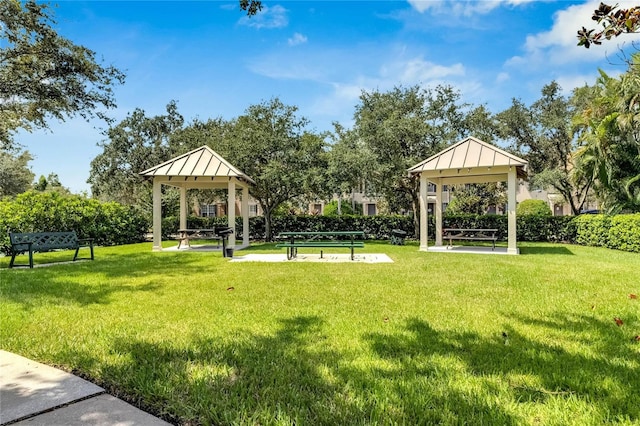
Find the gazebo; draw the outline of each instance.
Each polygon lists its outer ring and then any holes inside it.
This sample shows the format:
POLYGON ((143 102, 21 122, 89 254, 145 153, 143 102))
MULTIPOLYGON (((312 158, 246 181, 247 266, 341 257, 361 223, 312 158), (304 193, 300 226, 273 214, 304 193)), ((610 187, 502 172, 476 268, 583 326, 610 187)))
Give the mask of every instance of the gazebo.
POLYGON ((162 215, 161 211, 162 185, 172 186, 180 189, 180 229, 187 229, 187 206, 186 193, 187 189, 228 189, 228 206, 227 210, 228 226, 232 228, 233 232, 229 237, 229 246, 237 249, 249 247, 249 210, 248 206, 249 194, 249 185, 255 182, 206 145, 203 146, 139 173, 144 177, 153 180, 153 251, 162 251, 161 232, 162 215), (242 192, 241 205, 241 212, 243 219, 243 240, 240 246, 236 248, 235 228, 236 208, 235 210, 236 188, 240 188, 242 192))
POLYGON ((518 184, 518 178, 526 180, 527 161, 511 154, 492 145, 473 137, 468 137, 408 169, 409 175, 420 175, 420 251, 429 251, 428 244, 427 221, 428 209, 427 190, 429 181, 435 185, 435 209, 436 229, 435 250, 442 250, 442 189, 443 185, 474 183, 507 182, 508 200, 508 241, 507 254, 518 254, 516 235, 516 196, 518 184))

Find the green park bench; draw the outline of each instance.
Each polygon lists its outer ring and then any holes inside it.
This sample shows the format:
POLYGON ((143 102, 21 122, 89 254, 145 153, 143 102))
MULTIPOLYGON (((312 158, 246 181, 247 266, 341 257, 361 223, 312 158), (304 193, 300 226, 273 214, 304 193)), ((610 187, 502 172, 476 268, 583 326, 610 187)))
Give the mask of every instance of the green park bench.
POLYGON ((79 239, 75 231, 67 232, 48 232, 26 233, 9 233, 11 248, 11 260, 8 268, 16 266, 21 266, 33 268, 33 252, 45 252, 60 249, 66 249, 75 250, 73 261, 77 260, 80 247, 86 247, 90 248, 90 259, 94 261, 93 238, 79 239), (14 263, 16 255, 28 252, 29 256, 29 263, 19 265, 14 263))

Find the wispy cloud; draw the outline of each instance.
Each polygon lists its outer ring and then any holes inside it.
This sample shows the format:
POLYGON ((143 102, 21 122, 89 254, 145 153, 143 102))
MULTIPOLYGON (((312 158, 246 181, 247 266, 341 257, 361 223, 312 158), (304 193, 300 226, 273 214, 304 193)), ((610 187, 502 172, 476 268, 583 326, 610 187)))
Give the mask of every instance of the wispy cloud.
POLYGON ((273 29, 287 27, 289 22, 287 9, 279 5, 268 7, 264 5, 261 12, 251 17, 245 16, 239 20, 239 24, 258 29, 273 29))
POLYGON ((294 33, 292 37, 288 39, 288 45, 291 46, 295 46, 306 43, 307 41, 307 37, 302 34, 298 33, 294 33))
POLYGON ((463 1, 457 0, 445 0, 441 1, 425 0, 407 0, 412 8, 421 13, 430 12, 438 14, 453 14, 457 16, 469 16, 488 13, 501 6, 517 6, 538 0, 467 0, 463 1))

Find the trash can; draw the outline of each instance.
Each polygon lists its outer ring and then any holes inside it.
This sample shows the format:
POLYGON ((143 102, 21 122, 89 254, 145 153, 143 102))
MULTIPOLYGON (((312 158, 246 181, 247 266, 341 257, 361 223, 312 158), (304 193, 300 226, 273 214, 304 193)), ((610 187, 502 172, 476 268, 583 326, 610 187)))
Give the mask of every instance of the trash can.
POLYGON ((407 232, 399 229, 393 229, 391 232, 391 238, 390 243, 393 245, 404 245, 404 240, 406 236, 407 232))
POLYGON ((225 248, 225 255, 224 257, 232 258, 233 257, 234 249, 232 248, 225 248))

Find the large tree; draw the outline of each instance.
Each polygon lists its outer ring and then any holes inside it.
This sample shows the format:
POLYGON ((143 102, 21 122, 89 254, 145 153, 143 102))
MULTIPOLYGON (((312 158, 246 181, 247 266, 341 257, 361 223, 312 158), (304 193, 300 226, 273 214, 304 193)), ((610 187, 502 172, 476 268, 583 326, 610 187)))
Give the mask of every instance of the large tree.
POLYGON ((272 239, 271 222, 273 213, 281 204, 299 197, 312 194, 322 190, 326 182, 325 172, 327 167, 325 147, 326 143, 321 136, 305 131, 308 121, 305 117, 297 117, 297 107, 286 105, 276 98, 248 107, 245 113, 234 121, 234 128, 230 137, 213 142, 212 148, 218 152, 255 181, 255 185, 251 186, 250 193, 258 202, 264 212, 266 239, 272 239))
POLYGON ((52 9, 47 4, 34 1, 2 0, 0 4, 0 86, 0 148, 13 146, 13 135, 18 129, 31 130, 37 128, 48 128, 47 119, 51 117, 61 120, 78 115, 86 119, 94 117, 106 118, 103 109, 115 107, 112 86, 124 83, 124 74, 113 66, 103 66, 97 62, 93 51, 83 46, 77 45, 56 33, 52 9))
POLYGON ((33 173, 28 166, 28 162, 33 159, 27 150, 19 153, 14 153, 4 150, 0 150, 0 197, 17 195, 26 191, 31 188, 34 177, 33 173))
POLYGON ((490 142, 491 131, 487 131, 492 125, 491 116, 484 107, 473 107, 460 101, 460 93, 449 86, 438 86, 433 89, 423 89, 418 86, 411 87, 397 87, 388 92, 373 91, 369 92, 363 91, 355 112, 355 131, 375 160, 369 175, 375 192, 389 200, 391 210, 410 209, 414 212, 414 221, 416 236, 419 231, 418 211, 419 207, 419 177, 406 174, 408 168, 436 153, 445 146, 449 145, 470 134, 480 134, 490 142))
POLYGON ((576 111, 575 98, 569 99, 561 95, 561 87, 555 82, 543 86, 541 98, 528 107, 519 100, 514 99, 510 108, 498 114, 497 119, 501 126, 501 136, 512 143, 512 148, 528 160, 532 186, 544 189, 552 188, 559 193, 570 206, 573 214, 579 214, 588 196, 593 180, 581 173, 577 167, 575 154, 578 147, 578 142, 572 127, 572 119, 576 111))
POLYGON ((174 155, 186 152, 181 150, 177 152, 171 150, 169 141, 172 135, 183 127, 184 120, 177 110, 176 102, 171 101, 166 108, 167 114, 148 117, 143 109, 136 109, 118 124, 110 127, 106 132, 107 139, 100 143, 103 150, 91 163, 89 182, 94 196, 107 201, 117 201, 124 204, 134 205, 147 204, 150 199, 150 189, 140 177, 139 172, 169 159, 174 155))

